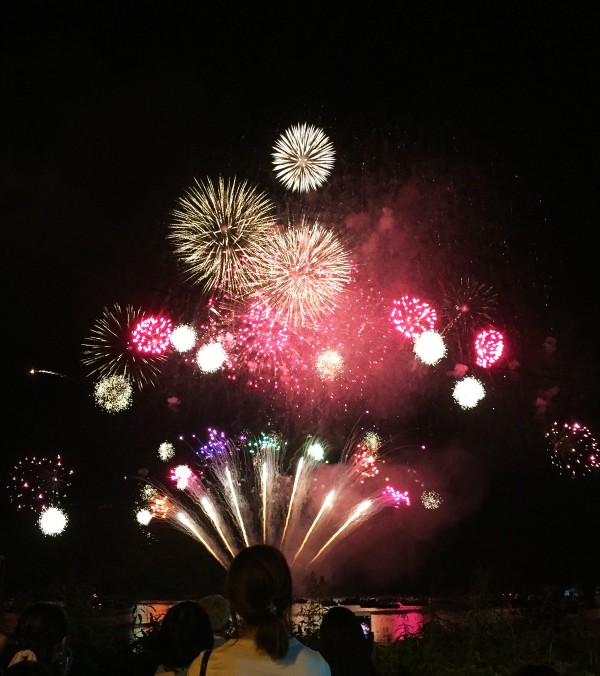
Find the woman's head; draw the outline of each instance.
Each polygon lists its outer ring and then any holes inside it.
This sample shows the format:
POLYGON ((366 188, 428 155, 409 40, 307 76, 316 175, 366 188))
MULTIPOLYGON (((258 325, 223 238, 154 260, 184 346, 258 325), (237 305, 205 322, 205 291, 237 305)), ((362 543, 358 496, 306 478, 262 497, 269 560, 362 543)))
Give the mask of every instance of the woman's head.
POLYGON ((209 617, 206 611, 197 603, 190 601, 183 601, 172 606, 167 612, 162 620, 158 635, 159 656, 162 663, 172 669, 188 666, 201 651, 213 648, 213 635, 209 617))
POLYGON ((255 545, 241 551, 235 558, 230 567, 227 580, 227 590, 232 610, 241 617, 246 628, 256 629, 256 646, 275 658, 283 658, 287 652, 289 637, 289 611, 292 601, 292 582, 290 569, 282 553, 277 549, 268 545, 255 545))
POLYGON ((359 618, 350 610, 342 606, 332 607, 324 616, 320 626, 320 652, 330 665, 332 676, 345 675, 349 676, 374 674, 375 670, 370 653, 370 644, 365 636, 359 618))
POLYGON ((58 605, 44 602, 30 605, 19 616, 14 634, 14 639, 19 649, 26 649, 34 652, 38 662, 53 670, 55 665, 66 646, 68 638, 68 621, 65 613, 58 605))

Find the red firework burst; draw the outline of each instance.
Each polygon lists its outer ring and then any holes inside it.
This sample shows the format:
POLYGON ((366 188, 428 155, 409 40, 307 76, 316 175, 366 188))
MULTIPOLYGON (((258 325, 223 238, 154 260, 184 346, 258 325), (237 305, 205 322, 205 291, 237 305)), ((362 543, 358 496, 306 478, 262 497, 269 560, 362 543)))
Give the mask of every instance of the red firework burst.
POLYGON ((476 364, 481 367, 486 368, 492 365, 502 356, 504 349, 504 337, 499 331, 492 329, 488 329, 480 332, 475 339, 476 364))
POLYGON ((437 314, 434 308, 430 305, 415 297, 411 298, 407 295, 403 295, 399 300, 392 301, 394 306, 390 314, 390 318, 396 329, 406 337, 412 339, 417 337, 425 331, 431 331, 435 330, 437 319, 437 314))
POLYGON ((172 323, 170 319, 161 316, 157 317, 151 316, 143 319, 136 325, 132 332, 132 341, 138 351, 145 354, 158 355, 162 354, 168 349, 172 330, 172 323))

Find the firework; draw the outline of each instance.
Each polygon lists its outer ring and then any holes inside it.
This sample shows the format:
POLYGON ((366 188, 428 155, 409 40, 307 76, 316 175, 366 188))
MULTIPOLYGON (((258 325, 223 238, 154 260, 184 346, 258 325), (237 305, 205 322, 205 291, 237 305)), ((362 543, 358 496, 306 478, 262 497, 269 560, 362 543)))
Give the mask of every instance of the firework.
POLYGON ((227 360, 228 354, 220 341, 215 341, 204 345, 198 350, 196 357, 196 361, 201 370, 205 373, 213 373, 219 370, 227 360))
POLYGON ((367 446, 364 441, 358 443, 354 452, 351 458, 355 472, 359 475, 361 483, 364 483, 365 479, 370 479, 375 477, 380 473, 379 464, 380 460, 376 450, 371 446, 367 446))
POLYGON ((171 474, 170 476, 171 480, 175 482, 176 486, 179 490, 183 490, 189 487, 194 478, 193 472, 189 466, 185 465, 179 465, 171 470, 171 474))
POLYGON ((137 323, 132 332, 132 342, 138 352, 155 356, 163 354, 168 348, 172 331, 172 324, 170 319, 161 316, 157 317, 151 316, 143 319, 137 323))
POLYGON ((318 355, 316 362, 316 368, 321 378, 330 381, 335 379, 340 375, 343 370, 344 364, 344 360, 340 353, 335 350, 325 350, 318 355))
POLYGON ((140 499, 146 502, 152 502, 155 498, 159 496, 159 491, 153 486, 149 484, 144 484, 140 489, 140 499))
POLYGON ((424 363, 428 365, 434 365, 440 361, 446 354, 446 348, 442 336, 438 333, 434 331, 425 331, 415 338, 414 345, 414 351, 416 356, 424 363))
POLYGON ((434 330, 437 322, 437 313, 433 307, 417 298, 404 295, 398 300, 393 301, 394 306, 390 315, 390 319, 397 330, 406 337, 412 339, 416 338, 424 332, 434 330))
POLYGON ((94 392, 95 401, 97 405, 110 413, 116 413, 121 412, 129 408, 132 403, 132 395, 133 391, 130 383, 126 377, 117 375, 101 378, 95 385, 94 392))
POLYGON ((379 434, 373 430, 369 430, 364 434, 362 441, 363 444, 370 452, 375 453, 381 448, 382 444, 382 440, 379 434))
POLYGON ((333 145, 321 129, 311 125, 299 124, 288 128, 275 143, 273 155, 273 162, 276 178, 288 189, 299 192, 303 192, 320 187, 327 180, 334 163, 334 152, 333 145))
POLYGON ((209 427, 208 430, 208 442, 199 447, 195 452, 198 457, 205 460, 209 460, 226 452, 229 447, 229 441, 225 433, 209 427))
POLYGON ((245 182, 238 183, 235 178, 226 182, 221 177, 215 185, 209 179, 205 183, 197 182, 179 201, 180 209, 175 211, 170 237, 190 279, 203 284, 205 291, 217 289, 234 297, 245 297, 257 283, 256 262, 262 243, 271 236, 274 222, 273 215, 274 206, 267 196, 245 182))
POLYGON ((383 489, 382 494, 383 499, 397 508, 402 504, 410 507, 410 499, 408 491, 401 491, 392 487, 393 486, 388 485, 383 489))
POLYGON ((466 330, 471 331, 482 324, 491 322, 495 315, 497 295, 491 286, 481 283, 470 277, 460 277, 458 281, 450 284, 445 290, 442 304, 444 313, 448 321, 444 333, 458 323, 463 324, 466 330))
POLYGON ((188 352, 195 346, 197 338, 197 332, 192 326, 181 324, 174 328, 170 336, 171 345, 175 351, 182 353, 188 352))
POLYGON ((426 490, 421 495, 421 502, 425 508, 431 510, 439 508, 442 502, 442 498, 440 494, 435 491, 431 490, 426 490))
POLYGON ((62 509, 54 507, 50 507, 43 510, 39 517, 38 522, 40 529, 44 535, 54 536, 63 532, 66 527, 68 520, 66 513, 62 509))
POLYGON ((577 422, 560 424, 555 421, 546 435, 549 442, 552 463, 561 473, 573 478, 579 475, 584 475, 600 468, 600 450, 597 442, 587 427, 577 422))
POLYGON ((308 456, 314 460, 319 462, 324 460, 326 451, 325 447, 323 443, 317 440, 310 442, 306 448, 305 452, 308 456))
MULTIPOLYGON (((175 467, 170 476, 176 481, 181 475, 186 480, 177 498, 164 489, 148 501, 147 509, 153 517, 164 519, 198 539, 224 567, 229 556, 234 557, 241 548, 260 542, 278 545, 295 565, 300 565, 321 556, 332 544, 391 500, 356 500, 356 491, 361 491, 361 484, 351 463, 344 460, 335 464, 323 464, 319 461, 324 447, 316 438, 309 439, 303 446, 301 457, 289 464, 286 458, 285 445, 279 437, 275 441, 271 433, 260 435, 264 442, 253 445, 251 451, 245 435, 235 442, 215 434, 220 449, 204 459, 202 475, 175 467), (293 477, 286 474, 289 466, 294 468, 293 477), (184 505, 188 501, 193 505, 192 510, 184 505), (330 474, 320 474, 326 467, 330 474)), ((349 457, 343 451, 342 458, 349 457)))
POLYGON ((460 406, 465 409, 469 409, 475 407, 480 400, 485 396, 485 391, 482 383, 477 379, 471 376, 467 376, 457 382, 453 390, 453 397, 460 406))
POLYGON ((175 449, 172 443, 165 441, 160 444, 158 448, 158 456, 162 461, 166 462, 173 458, 175 454, 175 449))
POLYGON ((100 377, 123 376, 140 388, 147 384, 154 384, 160 372, 160 365, 167 358, 161 354, 148 354, 137 351, 132 342, 132 331, 144 318, 144 312, 129 305, 123 309, 116 303, 112 308, 104 308, 101 316, 93 325, 89 336, 83 343, 83 351, 82 362, 90 369, 88 375, 100 377))
POLYGON ((322 227, 319 223, 309 224, 303 219, 300 224, 270 238, 264 243, 261 264, 261 296, 291 327, 312 326, 324 315, 332 313, 339 303, 341 295, 350 281, 351 264, 348 252, 333 232, 322 227))
POLYGON ((141 509, 137 510, 135 515, 137 520, 140 525, 147 526, 153 518, 152 513, 146 507, 141 509))
POLYGON ((478 366, 486 368, 495 363, 502 356, 504 349, 504 337, 499 331, 492 329, 482 330, 476 337, 475 342, 476 362, 478 366))
POLYGON ((262 380, 277 387, 279 375, 286 374, 293 357, 289 340, 289 330, 287 325, 270 305, 264 302, 255 302, 250 305, 247 312, 240 316, 235 334, 235 345, 239 366, 252 374, 252 384, 262 380))
POLYGON ((70 479, 74 473, 73 469, 69 469, 64 466, 60 454, 55 459, 31 457, 25 458, 17 463, 10 474, 11 482, 8 486, 11 501, 15 506, 17 510, 30 509, 37 511, 59 504, 61 500, 66 497, 67 491, 71 483, 70 479))

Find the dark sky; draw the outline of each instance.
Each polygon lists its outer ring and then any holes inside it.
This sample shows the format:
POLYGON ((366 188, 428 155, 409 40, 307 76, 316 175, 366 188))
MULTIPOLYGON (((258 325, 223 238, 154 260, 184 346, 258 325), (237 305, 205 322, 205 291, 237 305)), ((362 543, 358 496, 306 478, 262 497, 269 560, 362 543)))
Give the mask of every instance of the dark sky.
MULTIPOLYGON (((536 417, 535 395, 545 336, 555 336, 559 351, 549 376, 561 393, 550 403, 563 418, 578 417, 599 436, 597 354, 600 325, 594 287, 597 270, 598 107, 595 103, 598 11, 593 3, 522 7, 516 3, 395 3, 388 8, 279 4, 266 10, 251 5, 123 1, 94 3, 72 9, 65 3, 15 3, 4 7, 1 28, 0 168, 7 317, 4 324, 8 431, 1 462, 3 480, 21 457, 61 452, 77 470, 73 490, 74 529, 89 523, 86 565, 115 566, 104 540, 132 510, 118 507, 134 494, 124 477, 145 465, 155 439, 226 422, 235 412, 200 397, 183 422, 159 416, 160 406, 149 399, 130 417, 109 419, 95 409, 79 358, 81 341, 104 306, 115 302, 165 308, 182 287, 166 236, 175 201, 196 177, 238 174, 278 197, 283 195, 270 170, 270 146, 288 125, 303 121, 322 126, 335 142, 337 162, 324 205, 338 204, 340 221, 361 202, 351 187, 363 176, 362 208, 376 210, 391 204, 390 187, 421 190, 422 200, 404 212, 424 252, 428 234, 443 226, 449 238, 437 240, 431 260, 446 260, 441 277, 451 272, 452 251, 460 252, 460 262, 497 276, 507 326, 513 330, 514 357, 524 362, 518 423, 506 413, 510 392, 498 388, 498 421, 489 410, 474 424, 414 398, 414 415, 381 417, 397 447, 426 441, 439 450, 437 480, 472 496, 437 525, 384 524, 371 532, 382 559, 368 560, 358 532, 344 549, 344 572, 327 571, 335 582, 379 591, 411 584, 426 588, 466 584, 476 568, 490 569, 500 587, 545 579, 562 584, 600 584, 599 476, 572 480, 557 476, 543 452, 543 430, 551 415, 536 417), (67 377, 27 376, 31 367, 56 371, 67 377), (491 436, 488 453, 479 452, 491 436)), ((17 516, 5 494, 0 505, 4 533, 18 533, 16 544, 0 540, 14 572, 28 556, 49 556, 60 567, 70 555, 67 545, 47 544, 24 517, 17 516)), ((161 534, 146 547, 154 558, 163 537, 193 557, 196 553, 172 534, 161 534)), ((403 253, 400 272, 414 270, 414 280, 428 280, 403 253)), ((180 575, 194 575, 192 563, 180 575)))

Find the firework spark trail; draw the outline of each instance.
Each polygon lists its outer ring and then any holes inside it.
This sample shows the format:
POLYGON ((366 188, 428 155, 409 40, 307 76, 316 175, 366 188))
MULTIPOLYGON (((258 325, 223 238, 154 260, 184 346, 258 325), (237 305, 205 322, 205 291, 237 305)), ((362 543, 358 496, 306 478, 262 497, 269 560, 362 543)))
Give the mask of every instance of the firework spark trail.
POLYGON ((262 502, 262 521, 263 539, 263 543, 267 544, 267 504, 269 477, 268 466, 266 462, 262 462, 261 482, 262 502))
POLYGON ((67 377, 65 376, 67 375, 61 373, 50 370, 40 369, 35 369, 33 368, 28 371, 32 375, 41 374, 45 374, 57 376, 63 378, 67 377))
POLYGON ((186 527, 203 545, 225 569, 227 566, 225 562, 209 544, 186 513, 178 511, 177 516, 178 521, 186 527))
POLYGON ((283 531, 282 536, 280 542, 280 549, 283 545, 283 541, 284 541, 288 526, 290 517, 294 504, 297 489, 300 477, 304 463, 304 458, 300 458, 295 475, 293 487, 289 502, 283 531))
POLYGON ((359 504, 351 515, 346 521, 327 541, 310 561, 308 565, 312 565, 315 561, 336 538, 353 523, 354 523, 368 511, 372 504, 372 500, 365 500, 359 504))
POLYGON ((250 545, 244 524, 241 512, 237 493, 234 486, 233 481, 230 470, 226 465, 225 470, 227 481, 229 487, 230 493, 234 506, 235 511, 238 521, 243 537, 246 547, 249 547, 250 545))
MULTIPOLYGON (((332 490, 328 493, 323 502, 322 506, 306 534, 302 542, 293 559, 292 564, 294 564, 319 521, 325 511, 333 502, 335 495, 335 491, 332 490)), ((318 552, 321 553, 322 549, 318 552)), ((337 533, 340 533, 342 529, 337 533)), ((315 560, 313 559, 311 563, 315 560)))
POLYGON ((223 527, 215 509, 208 497, 205 496, 201 498, 200 503, 204 511, 213 524, 223 542, 234 559, 236 555, 236 551, 233 549, 223 531, 223 527))

